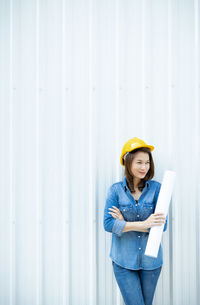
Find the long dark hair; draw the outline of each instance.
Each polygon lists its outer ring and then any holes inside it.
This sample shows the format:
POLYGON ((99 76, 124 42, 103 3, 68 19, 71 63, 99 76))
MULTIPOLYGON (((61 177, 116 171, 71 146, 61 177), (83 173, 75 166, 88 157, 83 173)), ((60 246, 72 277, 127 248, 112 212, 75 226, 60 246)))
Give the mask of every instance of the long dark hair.
POLYGON ((131 192, 135 193, 134 184, 133 180, 134 176, 131 171, 131 165, 136 153, 137 152, 139 151, 144 152, 149 154, 150 167, 149 170, 144 178, 139 182, 138 187, 138 188, 141 192, 145 186, 145 181, 147 181, 153 178, 154 174, 154 164, 151 152, 149 148, 145 147, 141 147, 134 150, 127 154, 124 161, 125 168, 124 173, 125 176, 127 181, 127 184, 131 192))

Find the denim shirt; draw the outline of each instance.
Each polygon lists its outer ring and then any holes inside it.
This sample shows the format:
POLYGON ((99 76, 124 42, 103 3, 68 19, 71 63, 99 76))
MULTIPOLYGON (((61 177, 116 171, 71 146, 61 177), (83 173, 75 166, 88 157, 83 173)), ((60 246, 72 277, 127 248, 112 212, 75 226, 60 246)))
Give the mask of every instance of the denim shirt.
MULTIPOLYGON (((112 240, 110 252, 110 258, 117 264, 125 268, 135 270, 143 269, 148 270, 152 270, 160 267, 163 263, 163 254, 162 245, 160 244, 157 258, 144 255, 149 234, 150 229, 146 232, 133 231, 123 232, 126 222, 144 221, 153 213, 154 213, 160 189, 161 185, 160 183, 154 180, 145 181, 145 185, 138 201, 135 200, 127 184, 126 177, 122 181, 112 184, 108 190, 104 212, 104 218, 103 223, 105 231, 112 233, 112 240), (119 220, 115 218, 107 212, 112 212, 108 209, 113 207, 111 206, 116 206, 121 212, 125 220, 119 220)), ((163 232, 167 229, 168 216, 167 214, 163 232)))

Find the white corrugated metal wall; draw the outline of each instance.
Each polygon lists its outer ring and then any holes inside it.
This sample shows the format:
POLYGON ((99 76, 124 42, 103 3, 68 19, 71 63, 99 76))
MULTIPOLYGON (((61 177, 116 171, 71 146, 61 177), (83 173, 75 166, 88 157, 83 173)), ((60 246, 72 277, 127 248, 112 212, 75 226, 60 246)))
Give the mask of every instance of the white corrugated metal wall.
POLYGON ((177 175, 169 216, 168 230, 163 235, 164 263, 153 305, 199 305, 200 284, 199 243, 200 228, 199 223, 200 216, 199 157, 200 153, 199 130, 199 91, 200 87, 199 68, 199 25, 200 4, 198 0, 110 0, 9 0, 0 0, 0 170, 0 305, 115 305, 123 304, 113 273, 109 255, 111 235, 103 230, 103 211, 107 189, 113 183, 123 178, 123 170, 119 161, 121 149, 125 141, 134 136, 140 137, 156 147, 153 153, 156 167, 155 179, 161 182, 165 168, 175 170, 177 175))

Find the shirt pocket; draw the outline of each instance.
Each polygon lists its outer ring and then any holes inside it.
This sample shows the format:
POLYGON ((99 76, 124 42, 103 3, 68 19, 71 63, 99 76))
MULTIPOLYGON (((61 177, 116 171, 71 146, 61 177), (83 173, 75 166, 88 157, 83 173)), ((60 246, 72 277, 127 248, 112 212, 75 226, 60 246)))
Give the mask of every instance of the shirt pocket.
POLYGON ((136 211, 133 205, 132 204, 128 204, 124 205, 123 204, 119 204, 120 206, 119 205, 119 210, 120 210, 122 215, 123 215, 125 221, 135 221, 136 219, 136 211))
POLYGON ((148 202, 144 202, 143 204, 142 213, 143 219, 147 219, 150 215, 154 213, 155 209, 155 207, 154 203, 148 202))

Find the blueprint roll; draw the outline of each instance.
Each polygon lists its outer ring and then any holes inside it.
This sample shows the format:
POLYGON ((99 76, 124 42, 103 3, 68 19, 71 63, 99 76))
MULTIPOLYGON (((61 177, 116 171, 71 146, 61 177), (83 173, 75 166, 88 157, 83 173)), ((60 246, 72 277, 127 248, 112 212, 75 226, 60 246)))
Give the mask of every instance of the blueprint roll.
MULTIPOLYGON (((171 199, 172 193, 176 175, 174 171, 166 170, 164 173, 164 175, 159 194, 157 202, 155 212, 153 213, 164 213, 165 216, 167 216, 168 211, 171 199)), ((162 237, 163 230, 164 226, 164 224, 160 225, 162 226, 155 226, 150 229, 150 231, 146 247, 145 254, 145 255, 153 257, 157 257, 162 237)))

